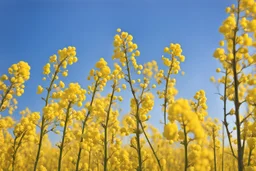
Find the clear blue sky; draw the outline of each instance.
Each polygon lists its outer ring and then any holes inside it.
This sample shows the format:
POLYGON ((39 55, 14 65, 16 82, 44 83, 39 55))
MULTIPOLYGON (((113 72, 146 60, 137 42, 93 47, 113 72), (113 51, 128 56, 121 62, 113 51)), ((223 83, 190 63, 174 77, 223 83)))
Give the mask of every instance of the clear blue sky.
MULTIPOLYGON (((128 1, 112 0, 93 0, 89 1, 85 0, 59 1, 61 0, 8 1, 0 0, 0 74, 5 73, 10 65, 21 60, 28 62, 31 66, 31 78, 26 85, 25 94, 19 100, 19 109, 24 109, 26 105, 33 110, 39 110, 43 103, 39 96, 35 94, 37 85, 42 83, 42 68, 47 61, 49 56, 57 52, 58 49, 71 45, 77 48, 78 63, 69 68, 70 73, 67 81, 77 81, 86 87, 86 76, 94 64, 100 57, 104 57, 107 61, 111 61, 113 48, 112 44, 116 29, 120 27, 134 36, 134 40, 138 45, 142 55, 137 59, 141 63, 156 59, 160 65, 163 52, 163 48, 172 42, 181 44, 186 60, 181 66, 186 73, 183 77, 177 77, 177 87, 179 91, 178 97, 192 98, 195 92, 203 88, 207 93, 210 117, 222 117, 222 106, 218 96, 214 94, 216 90, 214 86, 209 80, 210 76, 215 75, 215 70, 219 65, 212 55, 222 37, 218 32, 219 27, 226 16, 225 12, 225 8, 236 1, 230 0, 133 0, 128 1)), ((162 116, 159 109, 155 109, 152 113, 152 118, 151 123, 157 124, 162 116)))

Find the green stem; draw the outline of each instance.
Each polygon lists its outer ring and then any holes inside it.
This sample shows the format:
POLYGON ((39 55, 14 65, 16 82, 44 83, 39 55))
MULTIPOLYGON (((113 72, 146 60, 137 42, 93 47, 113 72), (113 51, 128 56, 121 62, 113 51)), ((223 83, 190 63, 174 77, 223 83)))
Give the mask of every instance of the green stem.
POLYGON ((224 136, 224 125, 222 122, 222 171, 224 171, 224 144, 225 143, 224 136))
POLYGON ((12 158, 13 159, 12 162, 12 171, 16 170, 15 169, 15 164, 16 156, 17 152, 21 145, 23 139, 26 133, 26 132, 25 130, 22 134, 22 135, 18 143, 17 148, 16 145, 18 137, 15 137, 14 144, 14 152, 12 158))
POLYGON ((159 159, 150 141, 142 124, 141 119, 140 121, 140 125, 144 134, 144 136, 145 136, 148 143, 153 153, 155 158, 156 158, 159 168, 161 171, 163 170, 159 159))
POLYGON ((235 95, 234 101, 235 111, 237 135, 237 143, 238 161, 238 171, 243 171, 243 151, 241 141, 241 134, 240 119, 239 108, 240 110, 239 93, 239 86, 238 75, 236 66, 237 62, 236 55, 237 51, 236 50, 236 42, 237 34, 239 26, 240 10, 240 0, 238 0, 237 14, 236 25, 235 29, 234 30, 234 35, 232 40, 233 42, 233 46, 232 51, 234 59, 232 61, 232 66, 234 82, 234 97, 235 95))
POLYGON ((110 103, 108 107, 106 122, 104 128, 105 128, 104 135, 104 171, 105 171, 109 170, 107 169, 108 155, 108 126, 110 114, 112 103, 116 87, 116 86, 115 82, 112 87, 112 92, 110 100, 110 103))
POLYGON ((138 160, 139 165, 137 169, 138 171, 142 171, 142 157, 141 152, 140 137, 140 131, 139 126, 140 128, 139 122, 139 118, 135 119, 137 120, 136 123, 137 130, 136 131, 136 138, 137 146, 138 160))
POLYGON ((66 114, 65 123, 63 133, 61 144, 60 149, 60 151, 58 163, 58 171, 61 171, 61 167, 62 155, 64 147, 65 138, 67 126, 68 121, 69 117, 70 110, 71 106, 72 103, 70 101, 66 112, 66 114))
POLYGON ((126 50, 125 45, 125 44, 123 45, 125 56, 126 62, 126 66, 128 67, 126 67, 128 78, 128 82, 130 86, 131 91, 134 99, 136 103, 136 111, 135 115, 136 119, 136 139, 137 145, 138 161, 138 166, 137 171, 142 171, 142 157, 141 153, 140 136, 140 128, 139 119, 140 121, 139 114, 139 109, 140 105, 136 96, 135 91, 132 84, 131 74, 130 70, 129 63, 126 50))
POLYGON ((43 115, 40 131, 39 146, 37 152, 36 158, 34 166, 34 171, 36 171, 36 170, 38 163, 41 151, 42 142, 44 133, 44 129, 45 125, 44 127, 45 121, 44 117, 43 115))
POLYGON ((248 158, 248 162, 247 166, 250 166, 251 157, 253 149, 250 149, 248 158))
POLYGON ((216 152, 216 142, 215 137, 216 139, 214 129, 213 127, 212 133, 213 132, 212 136, 213 140, 213 144, 214 148, 213 147, 214 155, 214 171, 217 171, 217 165, 216 152))
POLYGON ((223 102, 224 106, 223 108, 224 114, 224 123, 223 123, 225 127, 227 133, 229 145, 232 153, 233 157, 237 158, 234 151, 231 139, 230 131, 229 131, 227 119, 228 114, 227 113, 227 106, 226 108, 227 104, 227 86, 228 82, 227 81, 228 76, 228 72, 226 69, 225 74, 224 90, 223 102))
POLYGON ((10 86, 10 88, 9 86, 6 92, 1 101, 0 106, 0 112, 2 112, 2 107, 4 103, 7 96, 11 90, 13 86, 13 82, 10 86))
POLYGON ((168 124, 167 123, 167 115, 166 117, 167 113, 167 105, 168 101, 167 94, 168 90, 169 78, 172 70, 174 57, 173 55, 172 58, 171 65, 168 71, 166 79, 166 83, 164 93, 164 125, 168 124))
MULTIPOLYGON (((43 113, 42 120, 42 121, 40 129, 40 135, 38 147, 36 158, 34 166, 34 171, 36 171, 40 156, 42 144, 43 142, 43 137, 46 133, 45 128, 46 122, 45 124, 46 120, 43 113)), ((50 97, 50 93, 52 89, 54 82, 55 81, 60 68, 62 64, 67 58, 67 57, 61 61, 57 67, 54 74, 49 86, 49 88, 47 90, 47 95, 45 101, 45 108, 48 104, 48 102, 50 97)))
POLYGON ((185 155, 184 153, 185 157, 184 155, 185 159, 185 164, 184 171, 187 171, 188 167, 188 148, 187 133, 186 126, 185 124, 183 129, 184 133, 184 149, 185 155))
MULTIPOLYGON (((79 166, 81 158, 82 149, 80 145, 79 147, 78 156, 76 164, 76 171, 79 171, 79 166)), ((99 79, 97 79, 95 85, 95 87, 93 91, 92 98, 90 104, 90 108, 92 107, 95 96, 97 90, 99 79)), ((83 124, 82 127, 82 135, 84 134, 85 130, 86 123, 89 117, 91 110, 88 110, 87 114, 82 124, 83 124)), ((80 144, 83 143, 84 138, 81 136, 80 140, 80 144)))

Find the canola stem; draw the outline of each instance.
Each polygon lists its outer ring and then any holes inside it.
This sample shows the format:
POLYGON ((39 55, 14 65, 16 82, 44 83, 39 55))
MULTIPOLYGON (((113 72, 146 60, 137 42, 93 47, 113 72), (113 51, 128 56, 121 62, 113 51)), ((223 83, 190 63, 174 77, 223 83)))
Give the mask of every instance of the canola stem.
POLYGON ((225 143, 224 136, 224 125, 222 122, 222 171, 224 171, 224 144, 225 143))
POLYGON ((223 108, 224 116, 224 120, 223 124, 225 127, 227 133, 229 145, 233 156, 236 158, 236 156, 234 152, 233 146, 231 140, 229 128, 227 122, 227 106, 226 108, 227 104, 227 86, 228 82, 227 84, 228 71, 226 69, 225 74, 224 90, 223 102, 224 106, 223 108))
POLYGON ((0 106, 0 112, 2 112, 2 107, 4 103, 7 96, 11 90, 13 86, 13 84, 11 84, 9 88, 7 90, 1 101, 0 106))
POLYGON ((172 56, 171 66, 170 67, 167 74, 166 82, 164 96, 164 125, 168 124, 167 123, 167 102, 168 104, 167 99, 167 95, 168 89, 169 79, 172 69, 173 65, 173 61, 174 57, 172 56))
POLYGON ((137 126, 136 136, 137 146, 138 158, 139 168, 138 166, 138 171, 142 171, 142 160, 141 151, 140 138, 140 134, 139 129, 140 131, 139 126, 140 128, 139 122, 139 118, 137 118, 136 126, 137 126))
POLYGON ((234 101, 235 111, 237 134, 237 141, 238 165, 238 171, 243 171, 243 151, 241 141, 241 134, 240 119, 240 115, 239 111, 240 107, 239 96, 239 85, 237 69, 236 63, 237 65, 236 52, 236 41, 238 29, 240 14, 240 0, 238 0, 237 17, 236 26, 234 31, 233 40, 233 45, 232 49, 233 57, 232 66, 234 82, 234 101))
POLYGON ((144 134, 144 136, 145 136, 148 143, 153 153, 155 158, 156 158, 160 171, 162 171, 163 170, 159 159, 150 141, 142 124, 141 119, 140 121, 140 125, 144 134))
MULTIPOLYGON (((40 156, 42 143, 43 143, 43 137, 45 134, 45 129, 44 131, 45 125, 45 123, 46 121, 43 113, 42 120, 42 121, 40 129, 40 135, 38 147, 36 158, 34 166, 34 171, 36 171, 40 156)), ((60 68, 60 67, 67 57, 66 58, 62 60, 55 71, 55 72, 51 81, 50 84, 49 88, 47 90, 47 95, 45 101, 45 108, 48 104, 48 102, 50 97, 50 93, 52 89, 54 82, 55 81, 60 68)))
POLYGON ((16 156, 17 152, 21 145, 23 139, 26 133, 26 131, 24 132, 23 133, 20 139, 16 148, 15 148, 17 140, 17 137, 15 137, 14 144, 14 151, 12 165, 12 171, 16 170, 15 169, 15 164, 16 156))
MULTIPOLYGON (((79 144, 79 149, 78 156, 76 164, 76 171, 79 171, 79 166, 81 158, 82 149, 80 145, 79 144)), ((99 79, 98 79, 95 84, 95 87, 93 91, 92 98, 90 103, 90 107, 92 107, 92 106, 95 96, 97 89, 99 79)), ((81 124, 83 124, 82 127, 82 135, 83 135, 85 131, 86 123, 90 114, 90 110, 89 109, 83 123, 81 124)), ((80 139, 80 144, 83 143, 84 138, 82 136, 80 139)))
POLYGON ((108 161, 108 126, 110 114, 112 103, 115 91, 116 86, 114 82, 114 84, 112 90, 111 98, 110 99, 110 103, 108 108, 106 121, 105 125, 104 138, 104 171, 107 171, 108 169, 107 165, 108 161))
POLYGON ((187 135, 186 126, 185 124, 183 130, 184 128, 184 137, 185 135, 184 140, 184 154, 185 156, 184 155, 185 159, 185 164, 184 171, 187 171, 188 167, 188 148, 187 135))
POLYGON ((253 149, 250 149, 249 151, 248 162, 247 166, 250 166, 251 158, 252 153, 253 149))
POLYGON ((69 103, 66 114, 65 123, 63 133, 61 144, 60 149, 60 151, 58 163, 58 171, 61 171, 61 167, 62 155, 64 147, 65 139, 66 132, 68 120, 69 119, 69 115, 71 106, 72 103, 70 101, 69 103))
POLYGON ((216 146, 215 137, 216 139, 214 129, 214 127, 212 133, 213 131, 212 139, 213 137, 213 143, 214 149, 213 147, 214 155, 214 171, 217 171, 217 165, 216 152, 216 146))
MULTIPOLYGON (((137 99, 132 83, 131 75, 130 70, 128 58, 126 52, 126 50, 123 51, 125 52, 126 63, 128 76, 128 80, 133 97, 136 103, 136 111, 135 115, 136 119, 136 139, 137 145, 138 161, 138 166, 137 170, 140 171, 142 171, 142 158, 141 153, 140 136, 140 131, 139 118, 140 120, 139 115, 139 109, 140 105, 137 99)), ((124 46, 124 50, 125 49, 125 44, 124 46)))

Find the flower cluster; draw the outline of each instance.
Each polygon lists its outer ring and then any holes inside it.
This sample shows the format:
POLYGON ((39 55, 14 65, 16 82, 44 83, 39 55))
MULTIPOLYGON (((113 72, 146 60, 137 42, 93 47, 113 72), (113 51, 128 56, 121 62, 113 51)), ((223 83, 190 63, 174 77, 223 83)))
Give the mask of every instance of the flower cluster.
POLYGON ((12 114, 13 112, 17 107, 17 103, 18 103, 15 97, 16 96, 21 96, 24 92, 25 85, 24 84, 30 77, 30 68, 29 64, 23 61, 21 61, 16 64, 14 64, 8 69, 9 75, 9 76, 5 74, 1 76, 0 83, 0 92, 3 92, 0 96, 0 112, 5 111, 3 110, 9 109, 9 113, 12 114))

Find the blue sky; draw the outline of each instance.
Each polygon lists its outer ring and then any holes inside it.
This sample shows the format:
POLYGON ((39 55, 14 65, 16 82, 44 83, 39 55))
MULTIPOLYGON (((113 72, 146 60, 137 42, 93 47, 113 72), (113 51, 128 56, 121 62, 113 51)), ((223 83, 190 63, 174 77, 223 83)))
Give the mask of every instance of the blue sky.
MULTIPOLYGON (((62 1, 58 0, 48 1, 4 1, 0 0, 0 19, 1 23, 0 32, 0 74, 5 73, 10 65, 19 61, 23 60, 29 63, 31 67, 31 78, 26 85, 25 94, 19 100, 19 109, 23 109, 27 106, 33 110, 38 110, 43 106, 43 102, 36 92, 37 85, 42 83, 42 69, 49 57, 59 49, 71 45, 77 47, 77 55, 80 61, 69 68, 69 76, 67 81, 73 81, 80 82, 83 86, 87 85, 86 78, 89 71, 100 57, 104 57, 107 61, 111 62, 113 48, 112 44, 116 29, 120 27, 121 29, 130 33, 134 36, 134 41, 138 44, 141 55, 138 59, 139 64, 152 60, 156 60, 162 68, 161 59, 163 52, 163 48, 171 43, 180 43, 187 60, 181 66, 186 73, 185 76, 178 76, 177 81, 178 97, 192 98, 196 91, 204 89, 207 95, 209 108, 209 115, 213 117, 222 117, 222 106, 218 96, 214 94, 216 90, 214 86, 209 80, 210 76, 215 75, 215 70, 219 65, 212 55, 222 37, 218 32, 219 27, 226 16, 225 8, 236 1, 230 0, 138 0, 125 1, 109 0, 93 0, 89 1, 85 0, 62 1)), ((152 118, 151 123, 158 124, 162 116, 158 107, 151 112, 152 118)))

